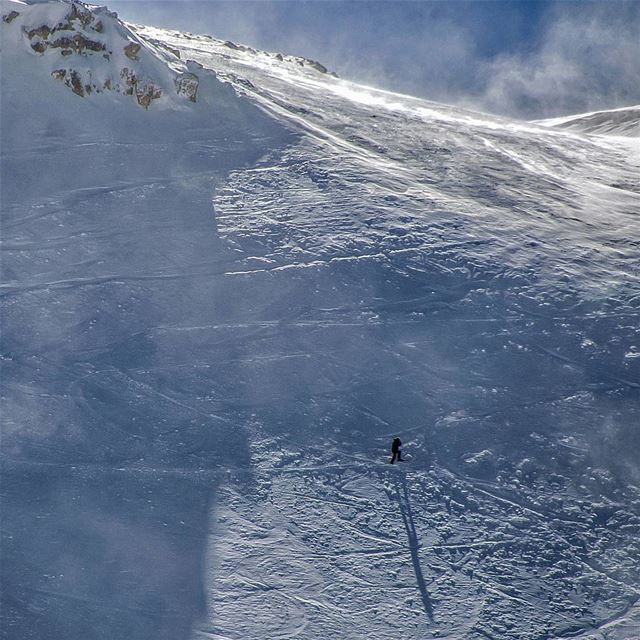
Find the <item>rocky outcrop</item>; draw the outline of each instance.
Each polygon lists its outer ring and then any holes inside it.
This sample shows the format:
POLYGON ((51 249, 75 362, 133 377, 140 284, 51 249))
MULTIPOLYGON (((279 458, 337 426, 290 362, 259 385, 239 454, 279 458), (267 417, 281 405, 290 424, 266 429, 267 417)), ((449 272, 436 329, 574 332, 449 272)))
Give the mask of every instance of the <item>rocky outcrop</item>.
POLYGON ((124 83, 125 88, 124 93, 127 95, 133 95, 138 82, 135 72, 126 67, 121 70, 121 77, 124 83))
POLYGON ((192 102, 196 102, 199 83, 198 77, 195 74, 186 72, 176 78, 175 83, 177 94, 185 97, 192 102))
POLYGON ((124 47, 124 52, 127 57, 131 60, 136 61, 138 60, 138 53, 141 47, 140 44, 135 43, 131 42, 124 47))
POLYGON ((314 69, 320 72, 321 73, 325 74, 329 71, 328 70, 325 66, 318 62, 317 61, 305 59, 304 63, 305 63, 306 66, 309 66, 314 69))
POLYGON ((90 84, 84 85, 79 73, 74 70, 58 69, 51 72, 51 76, 55 79, 61 81, 73 91, 77 95, 82 97, 86 94, 90 94, 92 91, 92 87, 90 84))
MULTIPOLYGON (((37 37, 46 41, 51 36, 57 33, 67 31, 77 31, 85 28, 89 28, 98 33, 102 32, 104 27, 101 20, 97 20, 91 11, 87 8, 79 4, 73 3, 71 8, 65 19, 52 26, 45 24, 26 31, 27 37, 31 40, 37 37)), ((4 22, 10 22, 19 15, 16 11, 12 11, 9 15, 4 17, 4 22)))
POLYGON ((127 95, 135 95, 139 105, 147 109, 153 101, 162 96, 162 89, 152 81, 147 81, 141 82, 134 71, 128 68, 124 68, 121 72, 121 77, 125 85, 124 93, 127 95))
POLYGON ((89 89, 86 93, 91 93, 90 89, 91 85, 88 84, 83 86, 80 76, 77 71, 71 70, 69 74, 69 81, 67 86, 71 87, 73 92, 82 97, 85 93, 85 87, 89 89))
POLYGON ((106 44, 89 39, 78 33, 71 37, 63 36, 50 43, 49 46, 53 48, 60 48, 66 51, 72 51, 80 54, 87 50, 98 52, 106 50, 106 44))
POLYGON ((119 81, 114 82, 110 77, 101 84, 96 81, 91 71, 87 70, 80 72, 74 69, 56 69, 50 73, 54 79, 62 82, 78 96, 83 97, 96 93, 107 91, 113 91, 135 97, 137 104, 148 109, 152 102, 158 99, 163 95, 162 88, 150 80, 141 81, 134 70, 125 67, 121 70, 119 81))
POLYGON ((311 68, 317 71, 322 74, 326 74, 332 77, 338 78, 336 73, 328 70, 324 65, 317 61, 306 58, 299 58, 298 63, 302 66, 311 68))
POLYGON ((27 36, 30 40, 35 37, 39 37, 44 39, 48 38, 52 31, 49 26, 43 24, 42 26, 32 29, 26 32, 27 36))
MULTIPOLYGON (((334 77, 338 77, 336 73, 328 70, 326 66, 317 61, 303 57, 284 55, 281 53, 271 54, 278 62, 286 62, 293 63, 301 67, 305 67, 310 68, 322 74, 325 74, 334 77)), ((223 43, 227 46, 227 43, 223 43)), ((235 48, 238 49, 237 45, 235 48)))
POLYGON ((31 47, 35 52, 43 54, 49 47, 62 50, 62 55, 67 55, 71 52, 83 54, 86 50, 98 52, 103 51, 107 48, 105 43, 88 37, 83 31, 88 28, 97 33, 102 33, 104 27, 101 20, 96 20, 91 11, 73 3, 70 11, 65 19, 53 26, 45 24, 25 31, 27 37, 31 42, 31 47), (68 34, 75 31, 73 35, 68 34))
POLYGON ((19 12, 15 11, 11 11, 10 13, 6 15, 2 18, 5 23, 10 23, 16 18, 20 15, 19 12))
POLYGON ((3 23, 13 25, 2 28, 15 29, 28 41, 32 51, 45 59, 52 78, 68 87, 75 95, 82 97, 110 91, 133 97, 138 105, 148 110, 155 100, 173 93, 190 102, 196 102, 199 83, 198 77, 189 71, 193 65, 177 62, 181 53, 164 45, 158 48, 139 40, 125 25, 117 22, 117 15, 101 7, 90 7, 79 1, 67 4, 68 9, 52 13, 53 17, 47 20, 42 12, 29 13, 29 5, 21 12, 13 11, 3 16, 3 23), (66 64, 58 66, 63 59, 66 64))
POLYGON ((94 20, 94 16, 88 8, 78 3, 73 3, 71 7, 70 13, 66 15, 66 20, 60 23, 56 28, 60 30, 65 29, 71 30, 75 29, 74 23, 78 22, 83 26, 89 26, 94 20))
POLYGON ((152 82, 148 82, 143 84, 136 84, 135 91, 138 104, 147 109, 153 100, 159 99, 162 95, 162 90, 152 82))

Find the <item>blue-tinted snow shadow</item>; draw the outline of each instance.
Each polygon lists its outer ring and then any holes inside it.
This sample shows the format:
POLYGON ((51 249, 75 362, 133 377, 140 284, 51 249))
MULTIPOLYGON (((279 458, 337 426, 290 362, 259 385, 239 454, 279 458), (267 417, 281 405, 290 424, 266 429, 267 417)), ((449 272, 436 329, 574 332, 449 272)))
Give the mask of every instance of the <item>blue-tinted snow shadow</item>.
POLYGON ((395 490, 396 498, 405 529, 411 556, 411 560, 416 580, 417 585, 421 598, 424 610, 429 619, 433 621, 433 608, 431 599, 428 592, 421 565, 419 555, 420 544, 415 525, 405 477, 403 474, 401 477, 401 483, 396 483, 395 490), (402 494, 400 490, 400 484, 402 484, 402 494))
MULTIPOLYGON (((0 635, 9 640, 25 639, 186 640, 205 609, 206 556, 214 536, 210 518, 229 467, 242 470, 236 477, 243 490, 252 491, 251 462, 243 416, 217 396, 215 379, 231 376, 236 352, 232 347, 218 348, 218 333, 199 332, 197 327, 214 326, 226 318, 234 297, 219 284, 233 257, 221 246, 212 201, 215 186, 233 168, 252 166, 265 151, 286 143, 289 135, 247 102, 238 101, 229 86, 210 86, 214 104, 199 104, 194 109, 216 109, 214 117, 152 113, 121 104, 122 118, 102 121, 98 103, 82 103, 98 112, 75 123, 53 121, 42 131, 38 173, 25 153, 8 154, 3 166, 3 183, 12 185, 3 195, 5 239, 14 248, 4 256, 3 276, 10 285, 3 293, 2 378, 4 429, 2 443, 2 597, 0 635), (188 345, 180 338, 185 335, 196 336, 188 345), (229 128, 239 133, 229 140, 229 128)), ((214 79, 203 78, 203 96, 214 79)))
MULTIPOLYGON (((2 637, 76 640, 126 638, 133 640, 186 640, 205 611, 206 555, 215 534, 210 521, 221 478, 226 478, 229 465, 243 470, 237 481, 249 492, 252 481, 247 439, 241 420, 230 411, 223 414, 203 398, 217 354, 204 338, 187 350, 156 327, 165 325, 180 330, 215 318, 217 307, 223 303, 216 292, 216 279, 187 278, 119 278, 103 283, 99 277, 58 289, 48 287, 20 297, 20 304, 5 316, 3 379, 6 427, 2 444, 2 637)), ((151 231, 146 235, 150 245, 125 262, 125 233, 102 251, 122 273, 137 274, 150 264, 153 250, 159 252, 159 272, 166 266, 174 274, 193 273, 183 261, 186 248, 209 247, 215 257, 217 239, 208 192, 204 188, 188 195, 189 219, 183 227, 203 236, 202 240, 177 232, 165 243, 151 231)), ((149 195, 133 210, 143 226, 155 213, 159 228, 170 221, 163 219, 157 201, 149 195)), ((164 189, 160 197, 179 201, 185 190, 164 189)), ((109 206, 96 209, 102 215, 114 209, 109 206)), ((91 228, 95 217, 84 220, 85 228, 91 228)), ((214 257, 206 268, 219 268, 214 257)), ((98 204, 110 204, 107 195, 98 204)))
POLYGON ((90 638, 172 639, 189 638, 194 621, 204 612, 202 563, 209 532, 208 521, 216 486, 209 481, 150 470, 135 472, 97 466, 71 467, 53 465, 5 464, 3 472, 3 583, 2 636, 8 639, 26 638, 79 640, 90 638))
MULTIPOLYGON (((226 478, 229 466, 243 470, 235 478, 241 489, 252 491, 251 462, 242 417, 230 409, 220 409, 211 398, 211 372, 221 375, 216 360, 220 353, 205 334, 186 350, 176 336, 193 325, 214 323, 225 300, 218 293, 218 278, 208 276, 221 267, 209 191, 205 187, 188 194, 188 218, 169 239, 154 237, 153 228, 171 227, 151 194, 133 210, 143 226, 155 214, 158 226, 149 225, 148 244, 126 262, 126 232, 102 251, 125 276, 104 283, 98 277, 57 289, 48 287, 20 296, 20 304, 6 315, 7 331, 4 337, 3 391, 8 399, 5 416, 9 427, 3 436, 2 503, 2 636, 12 640, 19 638, 79 640, 125 638, 133 640, 186 640, 205 611, 205 558, 215 536, 209 516, 215 507, 220 478, 226 478), (191 266, 189 248, 201 257, 207 248, 212 252, 208 264, 191 266), (159 277, 134 277, 151 264, 154 249, 159 277)), ((178 203, 186 190, 163 189, 159 197, 178 203)), ((97 208, 101 216, 113 208, 97 208)), ((96 217, 83 222, 90 228, 96 217)), ((98 204, 109 204, 109 195, 98 204)))

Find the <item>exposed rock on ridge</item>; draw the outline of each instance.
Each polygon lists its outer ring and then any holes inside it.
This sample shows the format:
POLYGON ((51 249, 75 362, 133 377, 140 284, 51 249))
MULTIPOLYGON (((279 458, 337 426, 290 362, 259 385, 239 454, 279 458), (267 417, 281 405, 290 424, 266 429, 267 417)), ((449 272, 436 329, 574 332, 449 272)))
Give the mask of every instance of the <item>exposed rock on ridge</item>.
POLYGON ((15 41, 23 40, 33 52, 43 59, 43 64, 52 78, 64 84, 75 94, 81 97, 108 92, 134 97, 138 105, 148 109, 155 101, 172 96, 196 103, 199 80, 174 53, 157 47, 134 34, 118 19, 116 14, 103 7, 88 6, 81 2, 60 0, 52 0, 48 2, 19 6, 20 11, 12 10, 2 16, 3 40, 7 34, 15 41))
POLYGON ((177 94, 185 97, 192 102, 196 102, 199 83, 198 78, 195 74, 188 72, 181 74, 175 81, 177 94))

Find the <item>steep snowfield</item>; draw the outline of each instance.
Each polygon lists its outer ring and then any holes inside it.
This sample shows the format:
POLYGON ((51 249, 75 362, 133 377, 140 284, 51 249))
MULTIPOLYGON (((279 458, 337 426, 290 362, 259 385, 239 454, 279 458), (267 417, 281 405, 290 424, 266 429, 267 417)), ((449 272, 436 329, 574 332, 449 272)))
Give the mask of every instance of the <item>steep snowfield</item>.
POLYGON ((640 434, 640 161, 619 138, 506 120, 365 87, 334 78, 318 63, 190 34, 124 24, 106 10, 63 2, 26 3, 2 0, 2 446, 3 573, 1 637, 87 639, 403 638, 628 640, 640 636, 640 434), (414 459, 404 466, 385 465, 388 444, 397 433, 414 459))

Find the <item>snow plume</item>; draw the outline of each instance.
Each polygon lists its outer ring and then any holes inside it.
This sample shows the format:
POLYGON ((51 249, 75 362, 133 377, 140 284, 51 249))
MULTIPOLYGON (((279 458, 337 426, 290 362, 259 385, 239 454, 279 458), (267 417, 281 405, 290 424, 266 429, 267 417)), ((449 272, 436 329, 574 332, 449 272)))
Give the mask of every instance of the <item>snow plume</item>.
POLYGON ((526 117, 549 116, 632 104, 640 100, 640 56, 639 5, 613 3, 585 12, 575 12, 576 5, 564 5, 556 19, 551 21, 537 50, 501 56, 486 64, 483 69, 487 84, 478 104, 489 111, 526 117))
MULTIPOLYGON (((518 118, 539 118, 625 106, 640 103, 640 3, 580 3, 580 10, 572 3, 560 3, 542 17, 539 37, 512 43, 497 54, 487 54, 484 50, 495 36, 488 35, 489 27, 480 20, 472 23, 454 15, 438 15, 436 7, 415 32, 406 37, 404 33, 386 39, 379 51, 360 49, 361 41, 354 41, 338 34, 333 38, 328 58, 320 53, 315 54, 342 76, 439 101, 518 118)), ((508 28, 509 20, 503 18, 504 25, 508 28)))
POLYGON ((120 2, 116 0, 108 4, 127 20, 214 35, 254 47, 313 58, 350 80, 447 103, 453 103, 504 115, 534 119, 640 103, 640 26, 640 4, 627 2, 603 3, 529 3, 526 12, 502 3, 310 2, 222 2, 164 1, 120 2))

